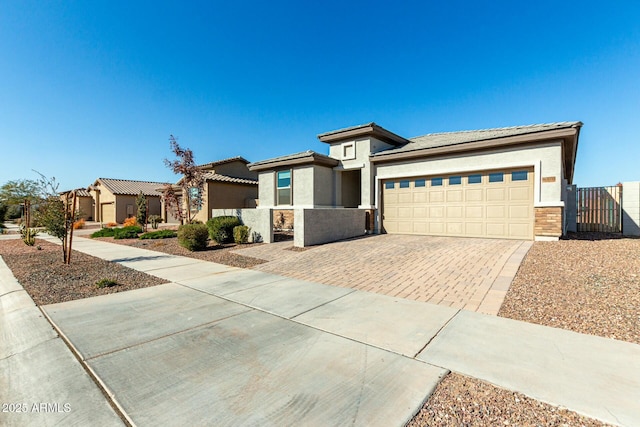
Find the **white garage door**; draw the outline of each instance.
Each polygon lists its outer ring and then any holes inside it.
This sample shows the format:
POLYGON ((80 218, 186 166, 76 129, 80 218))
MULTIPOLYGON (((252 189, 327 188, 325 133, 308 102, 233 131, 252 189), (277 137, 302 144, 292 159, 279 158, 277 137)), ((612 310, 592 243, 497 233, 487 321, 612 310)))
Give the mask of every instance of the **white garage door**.
POLYGON ((534 212, 533 205, 533 171, 529 168, 515 170, 496 170, 470 173, 406 178, 383 181, 382 222, 383 229, 388 233, 521 239, 533 239, 534 212))

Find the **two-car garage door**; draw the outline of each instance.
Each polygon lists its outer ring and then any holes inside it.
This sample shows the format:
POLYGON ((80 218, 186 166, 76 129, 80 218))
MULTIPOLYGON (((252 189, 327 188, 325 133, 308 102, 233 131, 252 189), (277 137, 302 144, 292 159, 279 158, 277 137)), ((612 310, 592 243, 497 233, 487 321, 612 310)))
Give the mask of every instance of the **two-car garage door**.
POLYGON ((533 205, 533 171, 529 169, 496 170, 470 173, 404 178, 383 181, 382 220, 383 229, 388 233, 523 239, 533 239, 534 212, 533 205))

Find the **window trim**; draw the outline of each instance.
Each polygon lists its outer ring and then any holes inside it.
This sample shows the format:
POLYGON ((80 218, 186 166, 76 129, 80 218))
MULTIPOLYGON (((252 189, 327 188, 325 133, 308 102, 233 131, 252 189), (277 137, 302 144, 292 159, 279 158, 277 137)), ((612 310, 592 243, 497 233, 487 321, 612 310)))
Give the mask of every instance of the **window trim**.
POLYGON ((293 206, 292 187, 293 169, 286 169, 284 170, 276 171, 275 177, 276 181, 276 206, 293 206), (280 179, 279 174, 283 172, 289 172, 289 185, 281 187, 280 188, 279 183, 280 179), (289 203, 285 204, 280 204, 280 190, 288 190, 289 196, 289 203))

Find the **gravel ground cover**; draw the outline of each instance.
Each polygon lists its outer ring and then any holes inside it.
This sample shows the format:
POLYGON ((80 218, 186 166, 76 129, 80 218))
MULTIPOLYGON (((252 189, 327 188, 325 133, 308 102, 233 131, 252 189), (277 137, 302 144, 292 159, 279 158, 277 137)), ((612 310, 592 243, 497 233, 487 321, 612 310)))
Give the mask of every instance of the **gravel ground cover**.
POLYGON ((491 384, 457 374, 451 373, 444 378, 419 413, 408 423, 406 427, 437 426, 553 426, 578 426, 591 427, 608 425, 596 420, 584 417, 574 412, 535 400, 518 393, 499 388, 491 384))
POLYGON ((30 295, 37 305, 44 305, 152 286, 167 283, 167 281, 120 265, 78 252, 73 251, 70 265, 63 265, 61 246, 43 240, 37 239, 35 246, 26 246, 21 239, 0 241, 0 255, 11 270, 16 278, 30 295), (95 283, 102 279, 111 279, 117 282, 117 286, 102 288, 96 288, 95 283))
POLYGON ((535 242, 521 265, 501 307, 498 316, 610 338, 640 344, 640 239, 622 238, 617 235, 579 233, 570 235, 568 239, 555 242, 535 242))

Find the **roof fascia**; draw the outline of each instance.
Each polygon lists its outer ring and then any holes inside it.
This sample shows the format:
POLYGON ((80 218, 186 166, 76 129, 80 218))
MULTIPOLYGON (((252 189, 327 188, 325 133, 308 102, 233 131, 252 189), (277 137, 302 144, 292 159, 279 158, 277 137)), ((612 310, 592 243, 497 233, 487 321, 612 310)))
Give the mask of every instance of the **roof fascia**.
POLYGON ((331 144, 332 143, 367 136, 371 136, 383 142, 396 146, 404 145, 410 142, 410 141, 379 126, 374 123, 362 126, 318 135, 318 139, 322 142, 331 144))

